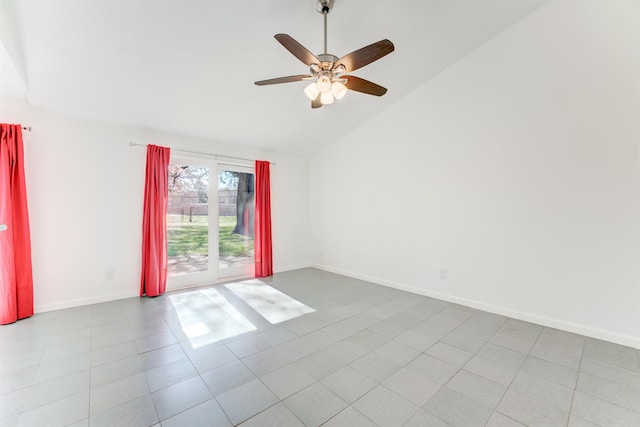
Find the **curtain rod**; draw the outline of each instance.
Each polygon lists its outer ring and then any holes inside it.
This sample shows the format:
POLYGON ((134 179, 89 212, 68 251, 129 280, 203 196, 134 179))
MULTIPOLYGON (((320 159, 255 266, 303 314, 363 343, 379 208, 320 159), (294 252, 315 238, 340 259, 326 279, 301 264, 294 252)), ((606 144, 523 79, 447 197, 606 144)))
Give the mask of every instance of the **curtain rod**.
MULTIPOLYGON (((202 155, 210 156, 215 157, 213 158, 217 160, 220 158, 237 160, 248 161, 254 162, 256 160, 252 159, 229 156, 203 152, 188 150, 171 148, 172 151, 176 151, 186 153, 202 155)), ((134 146, 145 147, 148 145, 130 142, 130 146, 132 147, 134 146)), ((276 162, 270 162, 271 165, 276 166, 276 162)))
POLYGON ((22 126, 22 130, 25 130, 30 132, 32 131, 32 127, 30 126, 22 126))

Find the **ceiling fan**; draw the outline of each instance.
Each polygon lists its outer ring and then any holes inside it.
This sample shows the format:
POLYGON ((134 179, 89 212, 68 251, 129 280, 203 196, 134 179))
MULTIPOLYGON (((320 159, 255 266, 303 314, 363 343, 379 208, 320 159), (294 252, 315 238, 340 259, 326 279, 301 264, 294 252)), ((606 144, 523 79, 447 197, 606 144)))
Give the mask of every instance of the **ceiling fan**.
POLYGON ((270 79, 254 82, 258 86, 301 81, 311 81, 304 91, 311 100, 311 108, 318 108, 324 105, 333 103, 335 99, 343 99, 348 89, 370 95, 381 96, 387 92, 386 88, 361 78, 343 74, 354 71, 371 63, 394 51, 394 46, 392 42, 385 39, 359 49, 340 58, 327 52, 327 16, 334 4, 335 0, 317 0, 317 9, 324 17, 324 53, 316 56, 290 36, 286 34, 275 34, 275 39, 304 64, 308 66, 311 74, 296 75, 270 79))

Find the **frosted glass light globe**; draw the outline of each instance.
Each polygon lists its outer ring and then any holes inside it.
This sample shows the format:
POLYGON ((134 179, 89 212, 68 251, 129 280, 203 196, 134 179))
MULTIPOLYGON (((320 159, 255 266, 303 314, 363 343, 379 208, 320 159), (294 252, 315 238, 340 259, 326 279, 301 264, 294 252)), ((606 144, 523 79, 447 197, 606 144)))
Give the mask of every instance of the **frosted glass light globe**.
POLYGON ((347 91, 347 87, 343 84, 339 82, 333 82, 331 88, 331 90, 336 99, 340 100, 341 99, 345 96, 347 91))
POLYGON ((315 100, 320 92, 319 91, 315 82, 313 82, 306 87, 304 91, 307 96, 312 100, 315 100))
POLYGON ((325 75, 323 75, 318 78, 317 83, 317 87, 320 92, 323 93, 330 91, 332 83, 329 77, 325 75))
POLYGON ((329 91, 321 93, 321 102, 323 105, 332 104, 334 101, 334 96, 331 91, 329 91))

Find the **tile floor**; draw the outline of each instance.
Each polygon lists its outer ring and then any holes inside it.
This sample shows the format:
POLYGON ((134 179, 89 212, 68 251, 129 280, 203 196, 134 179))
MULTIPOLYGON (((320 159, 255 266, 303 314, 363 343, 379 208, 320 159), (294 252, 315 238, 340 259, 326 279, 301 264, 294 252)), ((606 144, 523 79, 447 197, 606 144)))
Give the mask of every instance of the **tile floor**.
POLYGON ((278 426, 640 426, 640 351, 316 270, 307 269, 283 273, 265 281, 206 287, 170 293, 155 299, 135 298, 41 314, 0 328, 0 426, 278 426))

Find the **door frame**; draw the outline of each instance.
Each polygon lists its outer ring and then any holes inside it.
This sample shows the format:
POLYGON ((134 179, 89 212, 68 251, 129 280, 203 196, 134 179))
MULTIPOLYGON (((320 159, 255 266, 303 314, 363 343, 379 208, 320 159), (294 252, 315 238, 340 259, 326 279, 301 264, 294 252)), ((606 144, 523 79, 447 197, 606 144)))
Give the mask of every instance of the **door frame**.
POLYGON ((251 263, 250 268, 233 268, 225 271, 226 274, 220 274, 219 259, 219 172, 224 169, 253 174, 255 184, 255 166, 233 162, 227 162, 204 157, 179 154, 175 155, 171 153, 170 163, 196 166, 209 168, 209 179, 208 198, 209 202, 208 229, 208 271, 171 276, 167 274, 167 291, 175 290, 229 281, 235 279, 243 279, 254 276, 255 270, 255 264, 251 263))

